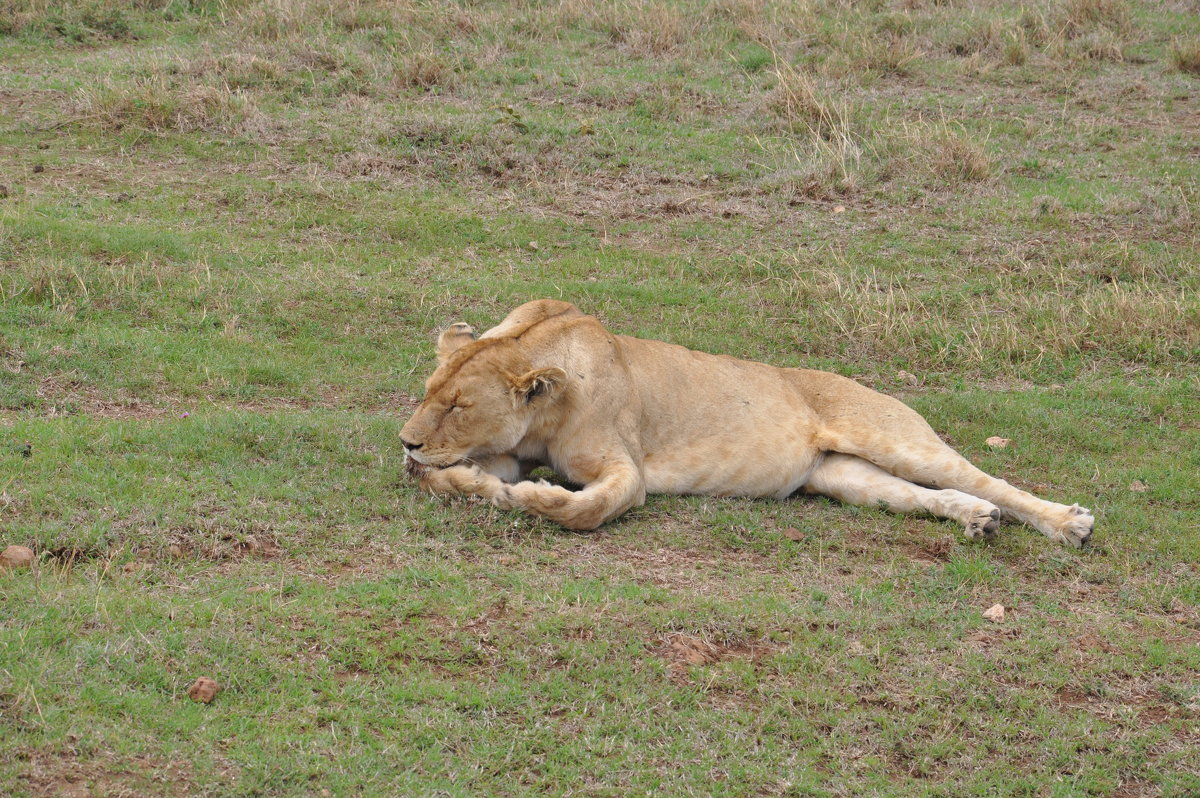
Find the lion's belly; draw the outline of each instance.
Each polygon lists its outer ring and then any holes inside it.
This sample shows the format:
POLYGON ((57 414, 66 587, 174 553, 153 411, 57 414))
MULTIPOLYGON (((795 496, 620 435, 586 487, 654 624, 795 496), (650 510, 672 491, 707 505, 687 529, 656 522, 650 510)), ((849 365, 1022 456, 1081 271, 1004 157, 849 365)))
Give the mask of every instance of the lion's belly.
POLYGON ((692 494, 721 496, 786 497, 801 487, 819 462, 822 453, 799 434, 789 434, 783 431, 764 435, 760 430, 750 445, 745 438, 708 438, 685 446, 648 454, 643 462, 648 493, 692 494))
POLYGON ((758 363, 692 351, 667 343, 618 337, 637 388, 644 473, 648 492, 686 494, 787 497, 803 485, 821 457, 815 442, 821 423, 795 384, 795 372, 758 363))

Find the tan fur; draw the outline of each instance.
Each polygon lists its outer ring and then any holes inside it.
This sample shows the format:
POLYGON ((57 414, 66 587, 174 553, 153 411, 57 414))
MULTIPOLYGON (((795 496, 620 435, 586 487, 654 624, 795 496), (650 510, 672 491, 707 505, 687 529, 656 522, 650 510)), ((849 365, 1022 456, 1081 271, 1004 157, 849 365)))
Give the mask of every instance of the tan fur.
POLYGON ((590 530, 643 502, 647 492, 784 498, 802 489, 857 504, 880 504, 898 512, 923 511, 962 522, 969 537, 993 534, 1002 514, 1034 526, 1054 540, 1079 547, 1090 536, 1094 522, 1088 510, 1041 500, 977 469, 942 442, 919 414, 896 400, 832 373, 778 367, 693 351, 671 344, 610 334, 598 321, 565 302, 541 299, 518 307, 499 325, 476 339, 467 324, 452 325, 438 340, 438 367, 428 381, 425 400, 401 431, 411 469, 428 491, 479 495, 501 506, 543 515, 571 529, 590 530), (546 465, 581 489, 574 490, 524 479, 537 465, 546 465))

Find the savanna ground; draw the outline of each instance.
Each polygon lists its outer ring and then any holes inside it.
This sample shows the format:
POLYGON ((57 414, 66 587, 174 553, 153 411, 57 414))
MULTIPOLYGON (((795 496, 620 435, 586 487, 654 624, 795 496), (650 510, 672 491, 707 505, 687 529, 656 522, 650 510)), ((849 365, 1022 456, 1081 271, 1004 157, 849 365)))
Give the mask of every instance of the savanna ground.
POLYGON ((1194 795, 1200 792, 1200 268, 1200 9, 1194 0, 995 0, 492 2, 336 0, 0 0, 0 543, 33 546, 37 567, 0 573, 0 794, 1194 795), (994 543, 966 543, 955 524, 802 498, 787 502, 661 497, 586 536, 477 504, 426 498, 403 478, 397 432, 420 395, 436 329, 459 318, 486 327, 527 298, 566 297, 619 331, 770 362, 833 369, 904 398, 981 467, 1055 500, 1088 504, 1099 517, 1094 547, 1074 552, 1012 525, 994 543), (226 689, 208 706, 185 697, 196 676, 214 676, 226 689), (980 617, 995 602, 1010 608, 1000 625, 980 617))

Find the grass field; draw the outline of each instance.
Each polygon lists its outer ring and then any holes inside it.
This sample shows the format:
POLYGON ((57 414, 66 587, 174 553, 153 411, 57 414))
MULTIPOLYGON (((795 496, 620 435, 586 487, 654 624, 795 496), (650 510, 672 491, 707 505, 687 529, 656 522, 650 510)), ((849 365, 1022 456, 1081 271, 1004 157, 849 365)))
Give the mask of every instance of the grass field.
POLYGON ((1200 795, 1200 9, 1194 0, 797 0, 512 0, 0 0, 0 543, 32 546, 37 567, 0 573, 0 795, 1200 795), (397 432, 420 396, 437 329, 459 319, 486 328, 523 300, 566 297, 616 331, 759 360, 835 370, 906 400, 980 467, 1050 499, 1089 505, 1099 519, 1092 548, 1067 551, 1027 528, 1007 525, 993 544, 964 541, 958 525, 807 498, 785 502, 657 497, 594 534, 573 534, 526 516, 420 495, 404 477, 397 432), (209 706, 186 698, 199 675, 225 687, 209 706), (995 602, 1009 609, 999 625, 980 615, 995 602))

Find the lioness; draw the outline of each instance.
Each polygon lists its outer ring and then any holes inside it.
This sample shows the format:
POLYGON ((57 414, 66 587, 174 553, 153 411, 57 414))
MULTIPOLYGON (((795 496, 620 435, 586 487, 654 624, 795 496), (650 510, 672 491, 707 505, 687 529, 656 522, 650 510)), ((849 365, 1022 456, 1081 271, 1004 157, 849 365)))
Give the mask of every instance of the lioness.
POLYGON ((572 530, 590 530, 644 502, 647 492, 784 498, 800 490, 863 505, 879 504, 899 513, 921 510, 964 523, 967 538, 993 535, 1002 516, 1018 519, 1062 543, 1080 547, 1090 536, 1095 522, 1088 509, 1045 501, 984 473, 943 443, 919 414, 898 401, 833 373, 773 366, 693 351, 667 343, 615 335, 570 303, 546 299, 523 304, 478 338, 467 323, 455 323, 441 334, 437 346, 438 367, 427 381, 424 400, 400 432, 409 470, 430 492, 474 494, 505 508, 516 508, 546 517, 572 530), (546 465, 581 489, 575 491, 525 477, 538 465, 546 465))

